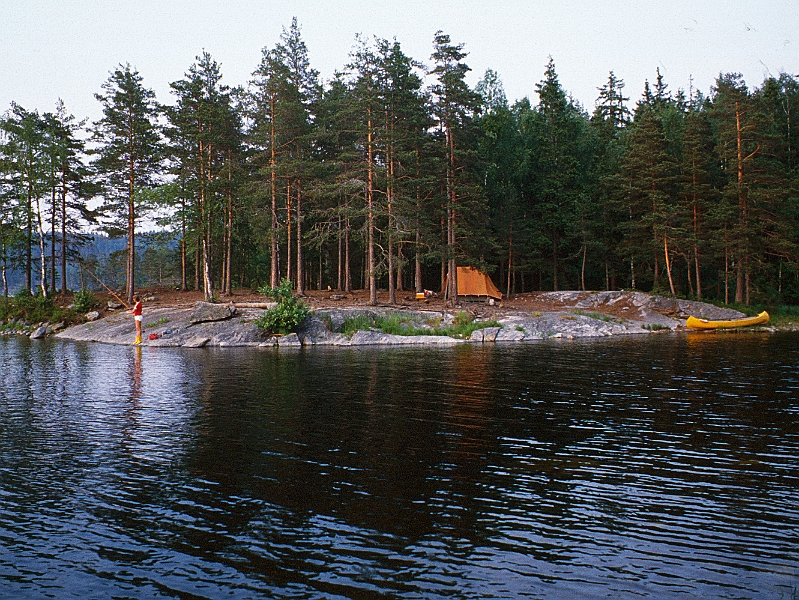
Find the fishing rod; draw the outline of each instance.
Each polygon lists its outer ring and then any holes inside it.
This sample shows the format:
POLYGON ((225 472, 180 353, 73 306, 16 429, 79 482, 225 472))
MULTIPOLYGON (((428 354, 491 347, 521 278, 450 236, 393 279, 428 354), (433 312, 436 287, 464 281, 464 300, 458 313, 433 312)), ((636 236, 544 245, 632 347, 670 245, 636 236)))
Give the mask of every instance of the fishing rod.
POLYGON ((89 269, 84 265, 83 266, 84 270, 87 272, 105 288, 105 289, 128 309, 131 307, 123 300, 119 296, 115 294, 113 290, 109 287, 101 280, 89 269))

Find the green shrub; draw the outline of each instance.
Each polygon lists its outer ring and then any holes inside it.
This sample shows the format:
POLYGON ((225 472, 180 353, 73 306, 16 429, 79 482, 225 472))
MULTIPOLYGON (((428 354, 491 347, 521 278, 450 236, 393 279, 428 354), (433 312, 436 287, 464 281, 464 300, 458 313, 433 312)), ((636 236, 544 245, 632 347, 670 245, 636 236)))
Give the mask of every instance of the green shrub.
POLYGON ((94 293, 89 290, 81 290, 74 294, 73 302, 75 311, 79 313, 86 313, 92 310, 98 306, 98 301, 94 293))
POLYGON ((265 286, 259 289, 259 293, 270 296, 277 302, 276 306, 266 310, 255 322, 256 325, 272 333, 290 333, 296 331, 300 324, 306 319, 310 312, 308 305, 293 294, 291 281, 285 278, 275 289, 265 286))
POLYGON ((44 322, 56 323, 60 321, 71 322, 75 321, 75 313, 56 305, 52 298, 43 296, 39 291, 35 296, 26 290, 20 290, 11 298, 0 298, 0 320, 7 321, 13 319, 27 321, 31 323, 44 322))
POLYGON ((22 289, 16 293, 13 300, 14 310, 13 312, 15 317, 24 319, 30 322, 39 322, 48 321, 52 322, 62 316, 65 311, 59 307, 54 306, 52 298, 45 296, 38 290, 36 295, 31 294, 28 289, 22 289))
POLYGON ((14 307, 12 301, 8 298, 2 297, 0 300, 0 320, 7 320, 14 315, 14 307))

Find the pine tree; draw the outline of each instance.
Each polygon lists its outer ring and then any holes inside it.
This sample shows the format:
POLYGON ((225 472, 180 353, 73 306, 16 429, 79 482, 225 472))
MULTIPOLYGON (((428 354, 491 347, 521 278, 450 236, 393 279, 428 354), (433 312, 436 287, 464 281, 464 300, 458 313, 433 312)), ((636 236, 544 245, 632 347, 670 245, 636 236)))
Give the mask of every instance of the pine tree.
POLYGON ((316 108, 316 159, 325 166, 318 170, 321 183, 317 185, 317 194, 320 201, 313 235, 319 246, 332 241, 336 243, 336 289, 352 292, 352 266, 351 255, 353 222, 361 212, 353 200, 363 192, 363 185, 355 175, 361 154, 358 150, 359 129, 355 124, 359 122, 351 89, 342 73, 338 73, 318 102, 316 108))
POLYGON ((378 139, 381 134, 380 123, 384 106, 382 100, 380 86, 381 68, 379 55, 364 40, 357 38, 358 45, 352 54, 349 67, 353 72, 352 93, 362 125, 359 129, 360 143, 364 149, 363 171, 366 223, 367 274, 371 305, 377 304, 377 290, 376 223, 379 209, 376 202, 377 188, 376 178, 383 173, 378 173, 378 144, 384 145, 384 140, 378 139))
POLYGON ((506 292, 509 297, 516 288, 516 276, 528 258, 524 250, 529 244, 529 223, 522 205, 519 174, 524 156, 523 142, 518 121, 518 111, 512 111, 508 105, 501 82, 494 71, 488 70, 482 80, 477 84, 476 89, 481 95, 485 109, 479 118, 481 163, 484 170, 485 192, 498 253, 497 260, 500 264, 500 273, 505 266, 505 275, 501 281, 505 282, 506 292))
POLYGON ((395 41, 377 40, 377 47, 383 72, 382 85, 386 166, 387 238, 386 242, 389 282, 389 302, 393 305, 396 301, 395 292, 402 289, 403 244, 414 229, 414 218, 416 214, 416 186, 411 184, 409 175, 416 158, 417 149, 423 142, 429 122, 426 112, 426 99, 422 92, 422 78, 414 71, 422 66, 403 53, 399 43, 395 41))
POLYGON ((438 30, 434 37, 434 51, 431 57, 435 65, 430 74, 435 76, 436 82, 430 87, 434 102, 434 113, 443 134, 445 163, 444 186, 446 195, 445 224, 446 238, 445 249, 447 286, 446 297, 453 304, 458 303, 457 267, 458 257, 467 254, 463 245, 460 233, 469 229, 468 224, 475 226, 471 233, 478 238, 477 222, 481 220, 481 194, 474 186, 474 171, 468 163, 473 159, 473 146, 469 143, 474 132, 472 119, 480 104, 480 96, 469 87, 464 78, 470 69, 462 60, 468 55, 463 52, 463 44, 452 44, 449 36, 438 30))
POLYGON ((712 208, 718 201, 719 174, 714 149, 714 141, 710 124, 701 98, 695 101, 685 115, 682 139, 681 182, 680 181, 681 194, 689 221, 686 227, 690 244, 686 251, 689 256, 688 275, 689 286, 691 286, 691 272, 693 268, 695 286, 693 295, 700 301, 703 296, 702 255, 712 249, 712 221, 709 217, 712 208))
POLYGON ((753 258, 758 252, 758 216, 752 201, 752 193, 757 171, 756 165, 763 148, 763 134, 761 118, 747 87, 740 74, 727 74, 719 76, 712 91, 712 113, 718 136, 717 150, 727 175, 727 182, 723 194, 723 202, 731 207, 737 206, 737 221, 731 225, 731 254, 736 273, 735 302, 750 304, 751 277, 753 258))
POLYGON ((304 179, 311 176, 309 162, 313 145, 313 110, 321 95, 317 71, 311 68, 306 45, 302 39, 299 25, 294 17, 289 28, 282 31, 280 43, 271 50, 264 49, 260 66, 255 72, 251 86, 254 90, 253 137, 260 151, 260 174, 269 178, 272 211, 271 238, 272 288, 277 286, 279 255, 278 180, 285 181, 286 277, 292 280, 292 246, 296 237, 296 290, 301 295, 304 289, 303 250, 303 217, 304 179), (292 210, 296 211, 296 220, 292 221, 292 210), (296 226, 296 235, 291 229, 296 226))
POLYGON ((220 83, 222 77, 219 66, 205 51, 189 69, 185 79, 172 83, 173 92, 178 98, 176 105, 167 111, 171 126, 167 131, 172 143, 172 153, 176 160, 176 173, 181 175, 181 181, 191 191, 194 204, 193 217, 205 300, 210 303, 214 298, 214 283, 213 270, 217 255, 215 250, 220 233, 217 228, 222 214, 222 293, 230 294, 230 265, 228 261, 232 247, 232 202, 234 193, 233 165, 240 152, 240 125, 239 118, 232 106, 228 88, 220 83))
POLYGON ((254 79, 251 83, 253 107, 251 116, 253 124, 250 134, 252 142, 260 151, 256 157, 259 175, 269 181, 270 215, 270 288, 276 289, 280 280, 280 270, 279 259, 280 251, 278 205, 278 158, 284 150, 283 136, 284 108, 288 103, 290 92, 287 69, 276 51, 263 48, 261 64, 253 74, 254 79))
POLYGON ((97 146, 94 167, 102 186, 103 208, 112 218, 108 231, 115 234, 123 232, 127 235, 126 294, 128 302, 132 302, 135 282, 136 226, 140 219, 146 216, 150 208, 144 200, 141 192, 155 185, 161 172, 163 149, 157 119, 160 112, 153 91, 142 86, 142 76, 128 65, 120 65, 102 86, 104 93, 94 95, 102 105, 103 117, 94 124, 93 141, 97 146))
POLYGON ((781 301, 784 294, 786 281, 793 281, 795 289, 799 291, 795 277, 785 277, 790 273, 797 273, 796 257, 799 253, 799 240, 795 237, 799 227, 799 165, 797 161, 797 140, 799 133, 797 118, 799 95, 799 81, 794 77, 782 73, 779 78, 770 77, 752 95, 763 150, 753 160, 755 179, 751 196, 754 201, 754 214, 758 221, 756 235, 760 241, 760 252, 755 257, 759 266, 753 270, 754 285, 760 296, 774 302, 781 301))
MULTIPOLYGON (((46 143, 45 123, 36 111, 28 111, 14 102, 8 116, 0 122, 6 138, 3 148, 3 153, 6 157, 10 190, 6 197, 14 197, 18 205, 16 210, 9 213, 15 213, 23 233, 25 289, 32 292, 33 288, 33 243, 37 237, 34 232, 35 216, 41 216, 40 203, 47 190, 46 143)), ((40 248, 41 272, 40 286, 43 294, 47 294, 44 265, 44 242, 40 229, 38 239, 40 248)))

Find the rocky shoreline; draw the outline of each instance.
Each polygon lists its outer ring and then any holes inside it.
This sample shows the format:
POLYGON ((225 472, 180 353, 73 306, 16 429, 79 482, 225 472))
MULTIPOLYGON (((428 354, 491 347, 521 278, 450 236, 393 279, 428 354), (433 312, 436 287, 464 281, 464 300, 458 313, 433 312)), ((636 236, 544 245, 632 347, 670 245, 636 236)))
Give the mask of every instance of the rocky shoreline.
MULTIPOLYGON (((712 319, 732 319, 744 316, 741 312, 704 303, 663 297, 639 292, 550 292, 541 295, 550 303, 563 308, 544 312, 519 310, 510 311, 478 305, 446 310, 418 310, 407 307, 346 307, 314 310, 296 334, 270 335, 254 323, 266 306, 197 303, 191 307, 145 307, 143 345, 153 347, 260 347, 297 348, 305 346, 450 345, 466 343, 516 343, 549 339, 568 339, 643 334, 681 329, 689 315, 712 319), (419 329, 430 328, 431 335, 394 335, 371 329, 357 331, 349 336, 340 331, 346 320, 360 315, 374 317, 401 316, 402 321, 419 329), (466 339, 432 334, 434 325, 448 325, 465 309, 476 323, 485 322, 487 327, 479 328, 466 339)), ((52 333, 58 339, 132 345, 134 340, 132 318, 121 310, 107 316, 52 333)))

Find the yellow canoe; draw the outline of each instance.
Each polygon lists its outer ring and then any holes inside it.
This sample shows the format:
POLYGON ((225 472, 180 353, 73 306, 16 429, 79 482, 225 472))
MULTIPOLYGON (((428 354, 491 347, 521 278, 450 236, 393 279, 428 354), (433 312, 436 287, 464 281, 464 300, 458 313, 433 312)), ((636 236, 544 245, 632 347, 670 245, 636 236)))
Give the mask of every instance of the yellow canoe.
POLYGON ((709 320, 701 319, 691 316, 686 320, 686 327, 694 329, 712 329, 733 328, 763 324, 769 322, 769 317, 768 312, 764 311, 756 316, 732 320, 709 320))

